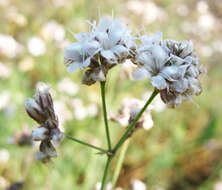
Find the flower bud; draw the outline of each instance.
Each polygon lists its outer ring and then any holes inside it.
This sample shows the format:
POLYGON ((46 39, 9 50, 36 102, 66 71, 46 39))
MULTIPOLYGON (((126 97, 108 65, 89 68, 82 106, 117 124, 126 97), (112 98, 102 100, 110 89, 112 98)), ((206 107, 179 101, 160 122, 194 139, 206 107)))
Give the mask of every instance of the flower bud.
POLYGON ((40 152, 41 152, 50 157, 57 157, 57 153, 56 150, 52 144, 49 140, 44 140, 46 141, 42 141, 40 145, 40 152))
POLYGON ((54 128, 56 129, 52 129, 51 133, 52 137, 52 141, 55 146, 57 146, 64 138, 64 134, 58 129, 60 128, 54 128))
POLYGON ((32 118, 40 124, 44 123, 45 119, 46 119, 44 115, 43 111, 40 107, 35 101, 34 99, 30 98, 29 97, 25 103, 25 107, 26 111, 31 118, 32 118))
POLYGON ((48 137, 49 133, 48 129, 47 129, 44 127, 39 127, 35 129, 32 131, 32 136, 33 140, 38 141, 46 140, 48 137))
POLYGON ((36 152, 35 157, 36 160, 40 160, 41 162, 45 163, 50 161, 50 157, 45 154, 41 152, 36 152))
POLYGON ((46 84, 41 84, 41 82, 39 86, 38 84, 37 90, 35 95, 35 99, 37 103, 43 110, 47 108, 53 109, 53 102, 51 96, 49 92, 50 88, 45 85, 46 84))

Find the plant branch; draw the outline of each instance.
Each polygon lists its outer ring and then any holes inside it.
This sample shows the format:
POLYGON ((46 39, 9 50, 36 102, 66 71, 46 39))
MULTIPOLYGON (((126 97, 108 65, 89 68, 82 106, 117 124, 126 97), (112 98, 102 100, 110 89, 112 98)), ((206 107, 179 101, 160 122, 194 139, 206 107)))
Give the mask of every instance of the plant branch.
POLYGON ((68 139, 76 142, 89 147, 97 150, 103 153, 109 154, 108 153, 108 151, 104 149, 93 145, 80 140, 70 136, 66 135, 67 140, 68 139))
POLYGON ((128 125, 127 129, 123 135, 120 139, 115 146, 113 150, 113 153, 115 153, 122 145, 128 137, 128 136, 136 123, 142 115, 143 113, 147 108, 152 101, 159 92, 157 89, 154 89, 154 90, 150 97, 147 101, 144 106, 136 116, 134 120, 128 125))
POLYGON ((106 135, 107 139, 108 149, 110 151, 112 150, 110 136, 108 123, 107 114, 106 106, 105 97, 105 81, 103 82, 104 81, 100 82, 101 92, 102 99, 103 113, 105 125, 106 135))

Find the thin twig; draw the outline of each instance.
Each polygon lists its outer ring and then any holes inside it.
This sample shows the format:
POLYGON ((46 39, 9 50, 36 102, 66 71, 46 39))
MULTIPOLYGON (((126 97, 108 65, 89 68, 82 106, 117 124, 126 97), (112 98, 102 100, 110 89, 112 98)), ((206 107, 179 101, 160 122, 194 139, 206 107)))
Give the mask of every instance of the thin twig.
POLYGON ((108 154, 108 151, 104 149, 93 145, 85 142, 83 141, 70 136, 66 135, 67 139, 74 141, 81 144, 89 147, 100 151, 100 152, 108 154))

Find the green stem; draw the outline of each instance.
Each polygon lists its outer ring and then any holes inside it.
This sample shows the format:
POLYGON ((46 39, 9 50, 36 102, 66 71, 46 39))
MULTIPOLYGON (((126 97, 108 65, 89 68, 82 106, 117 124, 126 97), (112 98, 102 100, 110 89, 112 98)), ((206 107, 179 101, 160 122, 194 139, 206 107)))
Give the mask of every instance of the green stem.
POLYGON ((112 157, 108 156, 108 157, 105 168, 102 181, 101 190, 104 190, 105 188, 107 175, 108 175, 109 168, 112 160, 112 157))
POLYGON ((93 145, 80 140, 70 136, 66 135, 67 139, 77 142, 81 144, 89 147, 100 151, 100 152, 105 153, 106 153, 107 155, 108 151, 104 149, 93 145))
POLYGON ((125 141, 121 150, 117 163, 116 168, 115 168, 113 177, 112 182, 112 189, 114 189, 117 182, 118 178, 120 174, 120 173, 123 163, 129 144, 129 141, 130 143, 129 139, 125 141))
POLYGON ((106 106, 105 97, 105 82, 101 81, 103 82, 100 82, 101 91, 102 101, 103 111, 105 126, 106 134, 108 146, 109 151, 110 151, 112 150, 110 136, 108 123, 107 114, 106 106))
POLYGON ((136 116, 134 120, 131 122, 127 128, 127 129, 123 135, 120 139, 115 146, 113 150, 114 153, 119 149, 128 137, 128 136, 136 123, 139 119, 143 113, 147 108, 152 101, 159 92, 157 89, 154 89, 154 90, 150 97, 147 101, 144 106, 136 116))

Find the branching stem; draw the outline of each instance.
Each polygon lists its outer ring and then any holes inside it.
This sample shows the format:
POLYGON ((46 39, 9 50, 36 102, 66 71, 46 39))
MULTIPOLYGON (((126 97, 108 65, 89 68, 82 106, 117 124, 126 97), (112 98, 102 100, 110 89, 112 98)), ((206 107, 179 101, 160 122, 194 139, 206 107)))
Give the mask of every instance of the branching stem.
POLYGON ((104 149, 93 145, 85 142, 83 141, 70 136, 66 135, 67 140, 68 139, 76 142, 89 147, 97 150, 101 152, 102 153, 108 154, 108 151, 104 149))
POLYGON ((131 122, 127 128, 127 129, 123 135, 117 143, 114 148, 112 152, 114 152, 115 153, 122 145, 128 137, 128 136, 136 123, 139 119, 150 104, 155 97, 159 92, 157 89, 154 89, 154 90, 150 97, 147 101, 144 106, 136 116, 134 120, 131 122))

